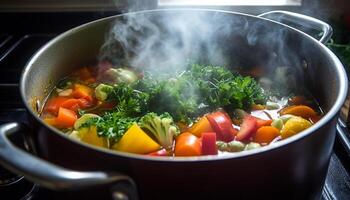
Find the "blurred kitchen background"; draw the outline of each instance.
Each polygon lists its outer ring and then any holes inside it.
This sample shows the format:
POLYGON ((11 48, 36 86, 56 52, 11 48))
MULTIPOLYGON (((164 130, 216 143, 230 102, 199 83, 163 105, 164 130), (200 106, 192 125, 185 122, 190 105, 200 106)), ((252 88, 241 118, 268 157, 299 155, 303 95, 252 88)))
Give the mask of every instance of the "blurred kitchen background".
MULTIPOLYGON (((313 16, 330 24, 334 30, 332 40, 326 45, 331 48, 342 61, 347 71, 350 72, 350 0, 129 0, 11 0, 0 0, 0 124, 14 120, 26 123, 26 113, 18 91, 18 83, 22 69, 31 56, 44 44, 57 35, 69 29, 87 22, 101 18, 126 12, 164 8, 179 8, 186 7, 220 9, 257 15, 272 10, 287 10, 313 16)), ((332 156, 328 175, 322 197, 324 199, 350 199, 350 134, 346 125, 350 125, 348 118, 349 108, 349 102, 347 102, 342 113, 342 119, 337 128, 338 132, 334 152, 332 156)), ((57 194, 27 181, 19 175, 13 174, 0 167, 0 199, 50 199, 57 194)), ((21 146, 24 142, 19 138, 17 142, 21 146)))

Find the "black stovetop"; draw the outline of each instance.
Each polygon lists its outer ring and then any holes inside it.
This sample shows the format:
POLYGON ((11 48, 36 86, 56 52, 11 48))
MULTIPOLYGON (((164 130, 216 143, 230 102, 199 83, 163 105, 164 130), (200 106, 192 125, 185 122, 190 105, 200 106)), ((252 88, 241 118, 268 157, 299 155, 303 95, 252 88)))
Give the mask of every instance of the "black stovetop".
MULTIPOLYGON (((12 121, 18 121, 26 123, 26 112, 20 98, 18 84, 22 70, 26 63, 35 52, 40 47, 55 36, 62 32, 80 24, 109 15, 118 14, 113 12, 105 13, 92 13, 4 13, 0 14, 0 23, 2 27, 0 30, 0 124, 12 121)), ((347 149, 342 138, 338 134, 330 163, 329 170, 324 189, 323 188, 322 199, 328 200, 345 199, 350 199, 350 178, 349 174, 350 166, 350 149, 347 149)), ((28 181, 19 175, 15 175, 0 167, 0 195, 1 199, 25 199, 39 200, 44 199, 61 199, 60 195, 66 199, 67 193, 64 196, 60 193, 48 190, 28 181)), ((23 146, 21 139, 18 139, 18 145, 23 146)), ((349 137, 349 132, 345 132, 349 137)))

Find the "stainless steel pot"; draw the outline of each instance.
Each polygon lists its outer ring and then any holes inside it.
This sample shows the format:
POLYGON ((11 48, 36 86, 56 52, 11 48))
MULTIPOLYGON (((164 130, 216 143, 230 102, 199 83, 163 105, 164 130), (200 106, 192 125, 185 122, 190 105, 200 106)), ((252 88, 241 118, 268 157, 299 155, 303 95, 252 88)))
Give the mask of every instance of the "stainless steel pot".
POLYGON ((95 21, 70 30, 58 36, 43 47, 31 58, 22 75, 20 90, 32 123, 31 131, 16 122, 1 125, 0 130, 0 163, 10 170, 46 187, 57 190, 70 190, 107 185, 115 199, 131 198, 154 199, 221 199, 225 198, 252 199, 319 199, 324 182, 335 137, 335 128, 339 111, 344 101, 347 90, 347 78, 342 65, 334 54, 322 44, 330 38, 332 32, 330 27, 322 21, 303 15, 282 11, 276 11, 256 16, 224 11, 183 9, 175 10, 159 10, 139 12, 115 16, 95 21), (283 30, 285 34, 283 46, 298 56, 292 62, 303 66, 300 82, 306 85, 319 102, 326 114, 320 121, 310 128, 295 136, 262 148, 220 157, 215 156, 182 158, 147 157, 97 148, 71 139, 53 128, 48 126, 38 117, 37 102, 43 102, 46 95, 55 82, 77 67, 90 63, 98 54, 106 33, 114 20, 125 16, 148 17, 155 20, 176 13, 181 13, 190 16, 201 14, 223 17, 227 22, 235 21, 236 30, 225 36, 218 34, 217 45, 222 45, 223 52, 232 57, 240 64, 264 66, 266 57, 270 57, 277 47, 273 40, 266 42, 265 38, 271 38, 270 32, 283 30), (20 130, 27 132, 32 145, 38 155, 34 155, 23 151, 14 146, 8 138, 11 134, 16 134, 20 130), (268 19, 268 17, 281 20, 323 31, 323 37, 318 41, 305 33, 284 24, 268 19), (247 41, 247 36, 252 30, 260 33, 254 44, 247 41))

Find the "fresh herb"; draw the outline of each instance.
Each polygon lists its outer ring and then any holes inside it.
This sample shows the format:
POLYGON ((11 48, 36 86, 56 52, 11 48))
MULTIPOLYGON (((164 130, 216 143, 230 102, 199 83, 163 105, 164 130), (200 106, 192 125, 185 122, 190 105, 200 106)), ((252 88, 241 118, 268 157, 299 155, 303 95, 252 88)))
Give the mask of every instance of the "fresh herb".
POLYGON ((219 108, 224 108, 227 112, 232 113, 235 108, 249 109, 252 104, 263 103, 267 100, 263 90, 257 82, 252 77, 244 77, 234 73, 224 67, 216 66, 190 65, 188 69, 178 74, 173 78, 145 73, 144 78, 131 83, 120 83, 115 85, 111 88, 103 91, 107 97, 106 101, 116 101, 117 105, 114 110, 106 112, 101 119, 92 121, 96 125, 100 135, 118 140, 125 132, 129 126, 139 118, 146 115, 141 122, 144 124, 153 124, 153 132, 151 126, 144 125, 151 133, 157 131, 156 135, 163 135, 162 137, 156 136, 161 143, 167 143, 163 137, 168 138, 164 132, 157 132, 160 130, 151 119, 170 121, 182 122, 189 124, 198 117, 204 114, 219 108), (167 116, 161 115, 163 113, 169 113, 167 116))
POLYGON ((120 139, 133 123, 138 121, 139 119, 140 118, 126 116, 125 113, 121 112, 107 112, 100 118, 92 118, 85 122, 81 127, 85 127, 96 126, 98 135, 104 137, 108 138, 115 142, 116 142, 120 139))

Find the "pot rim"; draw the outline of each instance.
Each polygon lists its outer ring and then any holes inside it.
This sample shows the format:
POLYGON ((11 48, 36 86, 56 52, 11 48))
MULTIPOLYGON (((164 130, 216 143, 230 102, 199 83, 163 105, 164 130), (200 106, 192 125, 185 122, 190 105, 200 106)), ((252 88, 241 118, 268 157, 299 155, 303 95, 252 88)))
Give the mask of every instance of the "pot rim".
POLYGON ((20 91, 22 100, 28 112, 43 126, 61 137, 74 143, 99 152, 121 157, 152 161, 156 161, 169 162, 173 161, 177 162, 210 161, 229 159, 235 159, 252 156, 269 152, 298 141, 310 135, 336 117, 346 99, 348 84, 347 76, 342 64, 332 51, 328 49, 325 45, 309 35, 297 29, 282 23, 261 17, 248 14, 230 11, 211 9, 183 8, 175 8, 173 9, 159 9, 133 12, 116 15, 103 18, 86 23, 71 29, 55 37, 39 49, 30 59, 25 66, 22 72, 20 82, 20 91), (111 150, 94 146, 83 142, 78 141, 67 136, 57 129, 46 124, 33 110, 30 104, 25 97, 24 85, 28 76, 28 74, 35 61, 40 57, 43 52, 53 44, 70 35, 94 25, 94 24, 109 20, 123 16, 147 13, 166 12, 170 11, 191 11, 214 12, 231 14, 254 18, 260 20, 268 21, 270 23, 274 23, 287 28, 308 39, 320 46, 320 50, 329 55, 335 69, 335 72, 339 78, 339 91, 335 102, 329 111, 322 118, 322 119, 309 128, 291 137, 275 143, 256 149, 229 154, 206 156, 180 157, 173 157, 149 156, 111 150))

